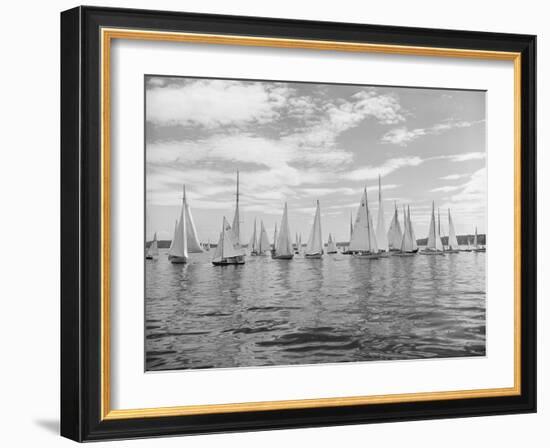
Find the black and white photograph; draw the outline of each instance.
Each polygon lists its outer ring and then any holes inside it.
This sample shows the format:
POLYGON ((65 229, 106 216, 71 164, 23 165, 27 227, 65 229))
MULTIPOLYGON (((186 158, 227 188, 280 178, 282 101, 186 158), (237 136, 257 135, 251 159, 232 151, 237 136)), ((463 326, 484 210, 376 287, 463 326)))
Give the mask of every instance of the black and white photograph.
POLYGON ((145 77, 145 355, 147 371, 401 360, 484 356, 486 352, 486 95, 485 91, 275 81, 178 77, 150 75, 145 77))

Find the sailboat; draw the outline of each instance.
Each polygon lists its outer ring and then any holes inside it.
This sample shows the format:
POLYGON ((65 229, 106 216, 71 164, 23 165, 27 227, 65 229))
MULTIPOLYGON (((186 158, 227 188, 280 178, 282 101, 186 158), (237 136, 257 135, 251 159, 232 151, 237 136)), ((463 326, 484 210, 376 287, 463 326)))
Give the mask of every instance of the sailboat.
POLYGON ((294 254, 293 248, 290 239, 290 232, 288 222, 288 216, 287 203, 285 202, 281 224, 280 230, 275 248, 271 255, 273 259, 283 259, 288 260, 293 258, 294 254))
POLYGON ((334 254, 338 253, 336 245, 332 237, 332 235, 330 232, 329 235, 327 245, 327 254, 334 254))
POLYGON ((448 211, 448 222, 449 230, 448 243, 448 247, 446 251, 448 253, 456 253, 460 252, 460 247, 459 249, 458 241, 456 235, 453 221, 451 217, 450 210, 449 208, 448 211))
POLYGON ((239 172, 237 169, 236 198, 236 202, 234 215, 232 227, 232 231, 234 240, 240 247, 241 245, 240 230, 240 225, 241 221, 240 221, 239 198, 239 172))
POLYGON ((224 216, 223 219, 222 229, 218 243, 211 263, 216 266, 235 265, 245 264, 244 254, 244 250, 234 238, 234 232, 224 216))
POLYGON ((463 249, 463 251, 468 252, 472 252, 472 248, 470 240, 470 238, 471 237, 467 236, 467 248, 465 249, 463 249))
POLYGON ((271 249, 271 244, 268 238, 263 221, 261 221, 261 228, 259 238, 258 237, 257 254, 255 255, 261 256, 265 256, 271 249))
POLYGON ((435 222, 435 205, 433 200, 432 203, 432 210, 429 229, 428 235, 428 239, 426 248, 420 254, 427 255, 444 255, 442 242, 440 234, 440 227, 435 222))
POLYGON ((257 235, 256 218, 254 220, 253 234, 248 245, 250 255, 255 256, 259 254, 258 252, 258 248, 259 240, 257 235))
POLYGON ((158 258, 159 254, 157 238, 157 235, 155 231, 153 240, 150 245, 147 251, 146 255, 146 259, 154 259, 158 258))
POLYGON ((401 251, 401 246, 403 235, 399 221, 398 214, 397 205, 395 204, 394 214, 387 234, 388 246, 390 251, 401 251))
POLYGON ((210 251, 210 240, 208 240, 208 241, 204 246, 204 250, 206 251, 210 251))
POLYGON ((365 258, 370 258, 374 259, 379 257, 377 242, 371 215, 368 206, 367 192, 365 187, 358 211, 356 215, 355 223, 349 247, 349 251, 353 253, 354 256, 359 256, 365 258))
POLYGON ((477 225, 475 228, 474 242, 473 247, 473 251, 476 252, 485 252, 486 250, 486 248, 480 245, 479 242, 477 230, 477 225))
POLYGON ((317 202, 316 211, 311 231, 306 248, 305 255, 306 258, 322 258, 323 252, 323 247, 322 234, 320 214, 320 205, 318 199, 317 202))
POLYGON ((381 188, 381 178, 379 174, 378 178, 379 182, 378 189, 378 202, 379 204, 376 231, 376 239, 380 255, 385 256, 389 255, 389 242, 387 236, 385 225, 383 204, 381 188))
POLYGON ((300 233, 297 238, 297 240, 295 254, 301 254, 302 250, 302 237, 301 233, 300 233))
POLYGON ((353 232, 353 219, 352 212, 350 212, 350 237, 348 245, 344 251, 343 250, 342 254, 347 255, 353 254, 352 253, 351 249, 350 251, 350 246, 352 238, 353 232))
POLYGON ((416 242, 414 237, 414 233, 410 219, 410 209, 408 209, 408 214, 405 210, 405 208, 403 205, 403 215, 404 227, 401 242, 399 246, 399 252, 395 253, 394 255, 402 257, 409 256, 414 256, 417 251, 416 242))
POLYGON ((188 253, 202 253, 203 250, 200 244, 199 240, 189 205, 187 201, 185 184, 183 186, 183 193, 182 206, 180 214, 180 218, 177 222, 176 228, 169 252, 169 260, 173 263, 186 263, 188 258, 188 253))
POLYGON ((409 231, 411 235, 413 251, 414 253, 418 252, 418 248, 416 236, 414 231, 414 227, 412 224, 410 208, 409 204, 407 207, 407 217, 408 221, 409 231))
POLYGON ((274 252, 276 251, 276 247, 278 239, 278 236, 277 223, 275 223, 274 233, 273 242, 273 246, 272 251, 274 252))

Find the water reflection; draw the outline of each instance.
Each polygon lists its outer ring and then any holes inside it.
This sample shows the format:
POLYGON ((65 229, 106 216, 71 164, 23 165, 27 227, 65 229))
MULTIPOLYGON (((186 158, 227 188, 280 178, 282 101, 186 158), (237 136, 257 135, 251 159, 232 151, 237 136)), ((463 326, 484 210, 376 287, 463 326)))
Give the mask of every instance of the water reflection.
POLYGON ((146 262, 146 307, 145 340, 147 370, 153 370, 297 364, 485 355, 485 253, 460 253, 443 256, 392 257, 375 260, 361 259, 337 254, 318 259, 273 260, 268 257, 248 257, 245 265, 216 267, 211 264, 208 254, 193 255, 190 263, 183 266, 169 263, 163 250, 158 260, 146 262))

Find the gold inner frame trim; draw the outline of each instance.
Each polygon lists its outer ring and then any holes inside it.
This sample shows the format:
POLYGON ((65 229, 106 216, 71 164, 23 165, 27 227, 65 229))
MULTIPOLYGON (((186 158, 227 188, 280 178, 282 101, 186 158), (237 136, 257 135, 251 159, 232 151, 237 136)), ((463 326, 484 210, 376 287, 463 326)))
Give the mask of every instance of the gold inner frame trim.
POLYGON ((126 419, 274 410, 299 409, 374 404, 399 403, 441 400, 511 396, 521 394, 521 231, 521 53, 464 49, 377 44, 315 40, 271 38, 193 33, 164 32, 133 29, 101 28, 101 212, 101 341, 101 398, 101 420, 126 419), (227 45, 374 53, 420 56, 447 57, 514 61, 514 268, 514 387, 465 390, 360 396, 219 404, 127 409, 111 409, 110 324, 110 158, 111 151, 110 138, 110 51, 112 39, 120 39, 227 45))

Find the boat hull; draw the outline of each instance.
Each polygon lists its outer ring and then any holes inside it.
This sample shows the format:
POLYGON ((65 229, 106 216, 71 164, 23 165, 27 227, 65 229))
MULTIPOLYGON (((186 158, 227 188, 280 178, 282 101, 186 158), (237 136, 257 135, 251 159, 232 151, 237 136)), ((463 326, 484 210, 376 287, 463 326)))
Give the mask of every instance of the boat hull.
POLYGON ((458 253, 461 251, 459 250, 445 250, 445 253, 450 253, 450 254, 454 253, 458 253))
POLYGON ((275 259, 288 260, 292 259, 294 255, 292 254, 289 254, 285 255, 272 255, 272 259, 275 259))
POLYGON ((370 253, 357 253, 352 255, 355 256, 353 257, 364 259, 376 259, 380 258, 380 256, 377 252, 376 254, 370 253))
POLYGON ((322 258, 322 254, 305 254, 305 257, 311 259, 320 259, 322 258))
POLYGON ((419 252, 420 255, 439 255, 441 256, 445 255, 445 252, 441 251, 431 250, 424 250, 419 252))
POLYGON ((474 249, 474 252, 482 252, 482 253, 486 252, 486 249, 484 248, 480 248, 482 249, 474 249))
POLYGON ((399 253, 394 253, 393 256, 402 257, 412 257, 417 255, 417 253, 415 252, 397 252, 399 253))
POLYGON ((245 264, 245 262, 244 257, 240 256, 238 257, 224 258, 220 260, 213 260, 212 263, 215 266, 239 265, 245 264))
POLYGON ((187 263, 188 259, 188 257, 182 257, 170 255, 169 257, 169 261, 173 264, 182 264, 187 263))
POLYGON ((327 252, 327 254, 336 254, 339 252, 335 251, 329 251, 331 252, 327 252))

